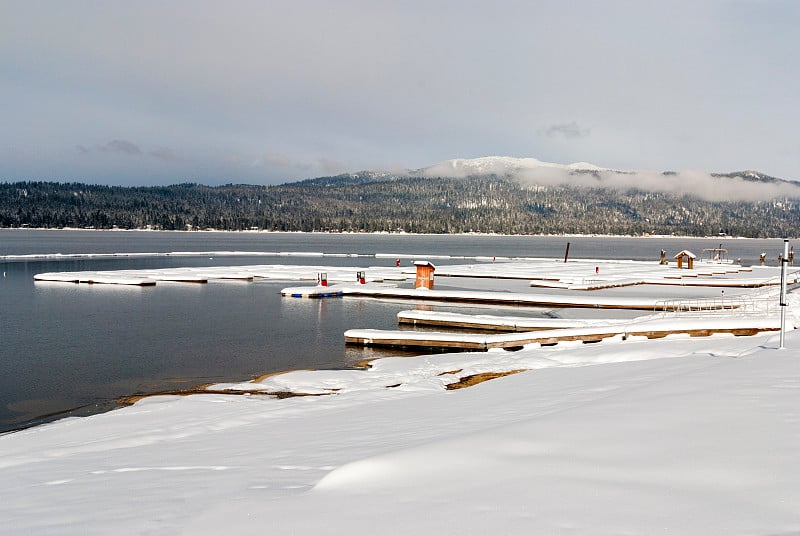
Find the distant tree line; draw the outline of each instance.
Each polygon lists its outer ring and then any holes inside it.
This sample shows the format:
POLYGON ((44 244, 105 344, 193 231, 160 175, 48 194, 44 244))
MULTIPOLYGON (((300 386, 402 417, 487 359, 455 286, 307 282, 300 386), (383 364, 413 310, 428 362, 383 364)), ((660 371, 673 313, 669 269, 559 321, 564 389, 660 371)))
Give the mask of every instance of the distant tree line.
POLYGON ((349 232, 368 232, 550 234, 572 233, 591 234, 640 235, 649 233, 703 236, 722 234, 751 237, 795 236, 800 223, 800 200, 784 198, 770 201, 708 202, 695 197, 630 189, 623 192, 607 188, 523 185, 513 180, 489 176, 464 179, 345 175, 274 186, 228 185, 213 187, 196 184, 179 184, 161 187, 120 187, 77 183, 29 182, 0 183, 0 227, 8 227, 194 230, 198 229, 349 232))

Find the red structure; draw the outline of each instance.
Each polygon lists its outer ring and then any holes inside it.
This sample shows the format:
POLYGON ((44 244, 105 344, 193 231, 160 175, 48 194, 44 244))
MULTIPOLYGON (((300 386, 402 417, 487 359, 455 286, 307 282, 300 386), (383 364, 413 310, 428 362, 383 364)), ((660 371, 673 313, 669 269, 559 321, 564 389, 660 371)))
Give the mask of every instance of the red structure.
POLYGON ((428 261, 415 261, 416 269, 416 273, 415 288, 422 288, 433 289, 434 283, 434 276, 435 266, 428 261))

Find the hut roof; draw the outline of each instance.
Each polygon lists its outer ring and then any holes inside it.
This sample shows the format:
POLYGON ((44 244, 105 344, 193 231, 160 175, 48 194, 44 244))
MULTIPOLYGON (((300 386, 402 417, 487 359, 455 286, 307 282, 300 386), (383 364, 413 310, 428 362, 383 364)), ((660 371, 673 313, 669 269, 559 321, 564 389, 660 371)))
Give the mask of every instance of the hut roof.
POLYGON ((692 259, 696 259, 697 258, 695 254, 688 250, 683 250, 674 256, 675 259, 678 259, 680 257, 686 256, 692 259))

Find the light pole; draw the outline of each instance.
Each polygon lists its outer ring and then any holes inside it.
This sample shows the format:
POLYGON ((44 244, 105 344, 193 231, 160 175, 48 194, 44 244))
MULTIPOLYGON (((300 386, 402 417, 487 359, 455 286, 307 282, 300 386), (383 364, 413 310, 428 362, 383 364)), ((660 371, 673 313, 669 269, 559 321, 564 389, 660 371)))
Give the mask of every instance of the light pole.
POLYGON ((781 261, 781 277, 780 300, 781 313, 780 340, 779 349, 785 349, 785 313, 787 304, 786 301, 786 280, 788 260, 788 239, 784 239, 784 252, 781 261))

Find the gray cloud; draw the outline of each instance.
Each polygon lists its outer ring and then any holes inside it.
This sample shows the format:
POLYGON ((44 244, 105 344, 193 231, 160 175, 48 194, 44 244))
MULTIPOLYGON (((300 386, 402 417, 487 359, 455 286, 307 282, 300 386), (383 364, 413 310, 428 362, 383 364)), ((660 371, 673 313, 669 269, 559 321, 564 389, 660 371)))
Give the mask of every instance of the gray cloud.
POLYGON ((582 128, 575 121, 568 123, 556 124, 552 125, 546 129, 546 135, 550 137, 562 137, 566 139, 573 139, 586 137, 590 134, 590 130, 582 128))
POLYGON ((326 158, 319 158, 318 161, 318 165, 323 174, 327 175, 343 173, 349 169, 344 163, 334 160, 326 158))
POLYGON ((265 155, 263 160, 264 164, 268 166, 276 167, 281 168, 288 168, 292 166, 291 160, 286 155, 274 153, 265 155))
POLYGON ((163 147, 150 151, 148 154, 151 156, 161 160, 168 161, 173 161, 177 160, 177 158, 173 151, 168 148, 163 147))
POLYGON ((121 153, 133 156, 141 156, 143 153, 139 146, 129 141, 116 139, 108 142, 107 144, 97 147, 98 150, 105 152, 121 153))
POLYGON ((80 144, 76 146, 76 150, 81 154, 100 153, 113 153, 138 157, 145 155, 161 161, 175 161, 179 159, 170 148, 164 147, 160 147, 146 152, 136 143, 126 140, 115 139, 101 145, 95 145, 90 147, 80 144))
POLYGON ((300 171, 307 174, 328 175, 342 173, 349 170, 345 164, 336 160, 324 157, 293 158, 286 154, 277 152, 273 152, 267 154, 260 158, 256 158, 252 159, 252 167, 258 167, 268 170, 279 170, 284 173, 290 173, 300 171))

